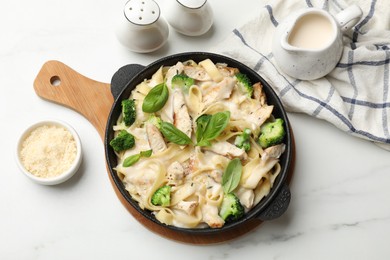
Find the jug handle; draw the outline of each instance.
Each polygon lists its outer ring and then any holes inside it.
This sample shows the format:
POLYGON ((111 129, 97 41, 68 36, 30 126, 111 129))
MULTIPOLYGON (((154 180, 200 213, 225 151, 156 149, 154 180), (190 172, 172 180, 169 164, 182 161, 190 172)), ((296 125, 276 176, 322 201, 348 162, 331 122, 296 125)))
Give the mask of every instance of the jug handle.
POLYGON ((355 25, 356 25, 358 21, 359 21, 363 14, 361 9, 358 5, 354 4, 335 15, 335 18, 339 25, 342 32, 345 32, 355 25))

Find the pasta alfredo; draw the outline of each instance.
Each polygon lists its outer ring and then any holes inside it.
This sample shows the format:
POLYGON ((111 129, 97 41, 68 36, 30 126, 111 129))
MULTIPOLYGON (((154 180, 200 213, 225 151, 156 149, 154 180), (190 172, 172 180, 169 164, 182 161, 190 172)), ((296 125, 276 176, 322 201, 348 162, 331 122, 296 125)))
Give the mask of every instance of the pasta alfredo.
POLYGON ((220 213, 226 190, 223 183, 224 175, 229 164, 233 159, 238 158, 242 168, 237 185, 232 191, 247 213, 269 193, 277 176, 280 172, 279 156, 284 152, 284 144, 280 143, 264 148, 258 142, 261 127, 267 122, 274 120, 272 115, 273 105, 268 105, 260 83, 253 84, 249 90, 244 88, 238 78, 238 69, 229 67, 225 64, 214 64, 210 59, 197 63, 191 60, 178 63, 172 66, 162 66, 150 79, 146 79, 134 88, 128 100, 134 100, 135 120, 130 126, 124 124, 122 114, 114 127, 116 137, 122 130, 134 136, 135 145, 131 148, 116 152, 118 163, 115 169, 122 180, 128 192, 141 208, 152 212, 159 221, 166 224, 184 228, 219 228, 226 224, 220 213), (212 116, 221 113, 229 118, 217 134, 207 128, 212 120, 212 116), (158 189, 169 185, 169 204, 154 203, 152 198, 158 189), (174 79, 178 74, 190 79, 191 85, 176 84, 174 79), (249 133, 247 147, 240 146, 236 142, 247 130, 249 133), (207 130, 216 136, 205 137, 207 130), (147 99, 156 92, 153 102, 147 99))

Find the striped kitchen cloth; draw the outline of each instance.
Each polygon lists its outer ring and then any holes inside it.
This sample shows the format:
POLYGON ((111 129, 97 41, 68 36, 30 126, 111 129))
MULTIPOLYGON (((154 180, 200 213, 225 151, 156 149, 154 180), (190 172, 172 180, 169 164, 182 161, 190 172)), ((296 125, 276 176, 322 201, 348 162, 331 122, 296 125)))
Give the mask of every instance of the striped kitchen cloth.
POLYGON ((390 64, 390 0, 295 0, 261 0, 263 8, 258 11, 258 15, 240 27, 234 30, 230 35, 210 50, 236 59, 247 65, 259 73, 272 86, 279 96, 287 111, 305 113, 314 117, 328 121, 340 129, 355 136, 369 140, 390 151, 390 64), (352 3, 359 5, 363 11, 363 15, 360 21, 349 31, 344 35, 344 44, 343 55, 336 68, 328 75, 320 79, 309 81, 304 81, 293 78, 281 72, 277 66, 271 51, 273 34, 279 23, 292 12, 303 8, 314 7, 325 9, 332 14, 336 14, 352 3))

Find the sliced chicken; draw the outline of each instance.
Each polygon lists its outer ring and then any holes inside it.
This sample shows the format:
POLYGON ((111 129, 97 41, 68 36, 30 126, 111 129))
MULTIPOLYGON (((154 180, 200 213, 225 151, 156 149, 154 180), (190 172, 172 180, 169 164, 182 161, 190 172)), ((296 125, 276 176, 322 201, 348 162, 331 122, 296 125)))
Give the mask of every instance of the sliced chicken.
POLYGON ((211 86, 204 90, 203 101, 205 106, 207 106, 217 101, 229 98, 235 85, 236 81, 234 78, 233 78, 228 77, 223 79, 223 80, 216 84, 211 86))
POLYGON ((264 106, 263 106, 254 110, 250 111, 249 114, 246 119, 248 120, 246 121, 252 122, 255 124, 256 128, 260 127, 271 115, 273 110, 273 106, 272 105, 270 106, 266 105, 264 106))
POLYGON ((232 77, 240 71, 236 68, 235 68, 224 66, 217 64, 217 67, 220 73, 225 77, 232 77))
POLYGON ((286 145, 282 143, 282 144, 275 145, 267 148, 265 149, 261 159, 265 161, 266 160, 273 158, 274 159, 278 159, 285 150, 286 145))
POLYGON ((184 97, 180 89, 175 89, 173 95, 174 93, 173 100, 173 111, 174 109, 173 123, 177 128, 183 132, 189 137, 191 138, 192 128, 192 121, 185 103, 184 97))
POLYGON ((184 171, 184 176, 188 176, 189 175, 195 171, 197 170, 197 162, 196 158, 195 153, 192 153, 187 161, 183 162, 182 164, 184 171))
POLYGON ((184 67, 184 73, 188 76, 196 80, 201 81, 209 81, 213 79, 207 74, 207 73, 205 69, 201 67, 185 66, 184 67))
POLYGON ((184 178, 184 169, 182 165, 178 162, 176 161, 167 167, 167 175, 168 183, 173 185, 176 186, 183 184, 184 178))
POLYGON ((178 63, 170 68, 169 69, 166 74, 166 84, 168 88, 169 93, 167 102, 164 106, 160 111, 161 120, 173 123, 174 119, 174 110, 173 106, 174 106, 173 102, 174 102, 172 85, 171 82, 173 77, 178 74, 182 73, 184 66, 181 62, 178 62, 178 63))
POLYGON ((230 143, 226 141, 221 141, 223 142, 216 142, 212 143, 212 146, 202 148, 205 150, 211 151, 217 154, 219 154, 229 158, 230 159, 234 158, 238 158, 242 160, 246 160, 247 159, 247 155, 244 149, 241 149, 230 143))
POLYGON ((183 73, 184 67, 183 63, 179 62, 177 64, 169 68, 166 74, 166 83, 169 88, 171 88, 172 84, 171 83, 172 79, 175 75, 183 73))
POLYGON ((263 87, 261 83, 260 82, 253 84, 253 92, 254 98, 260 102, 261 106, 264 106, 266 103, 266 96, 263 90, 263 87))
POLYGON ((246 211, 247 211, 252 208, 254 201, 255 196, 253 191, 252 189, 248 189, 241 187, 239 187, 235 192, 240 201, 241 204, 245 207, 246 211))
POLYGON ((218 211, 218 207, 206 204, 202 206, 202 209, 203 221, 208 224, 211 228, 219 228, 223 226, 224 224, 224 220, 219 216, 218 211))
POLYGON ((165 142, 161 133, 156 126, 150 123, 146 123, 146 131, 149 144, 154 154, 161 152, 167 149, 165 142))
POLYGON ((162 120, 171 123, 173 123, 174 110, 173 107, 173 91, 172 89, 168 87, 169 91, 169 94, 168 99, 166 103, 163 108, 158 112, 160 112, 160 116, 162 120))
POLYGON ((198 202, 194 201, 180 201, 179 203, 174 206, 174 208, 182 210, 188 214, 188 215, 192 215, 194 212, 196 208, 199 204, 198 202))

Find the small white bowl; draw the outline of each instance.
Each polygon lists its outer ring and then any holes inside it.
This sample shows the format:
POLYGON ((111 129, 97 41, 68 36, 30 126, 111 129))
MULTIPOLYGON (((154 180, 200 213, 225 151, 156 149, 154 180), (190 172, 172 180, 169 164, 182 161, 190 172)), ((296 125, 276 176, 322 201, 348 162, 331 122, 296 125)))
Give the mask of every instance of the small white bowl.
POLYGON ((40 184, 47 185, 55 185, 66 181, 72 177, 76 173, 79 168, 81 164, 82 158, 82 151, 81 142, 79 137, 75 130, 68 124, 64 122, 57 120, 45 120, 36 123, 27 128, 21 135, 18 140, 17 144, 16 155, 16 162, 23 174, 35 182, 40 184), (55 125, 63 127, 69 131, 72 135, 76 143, 77 152, 74 161, 71 166, 68 170, 58 175, 59 176, 45 178, 36 176, 29 172, 24 166, 21 161, 20 154, 21 148, 22 150, 22 145, 24 141, 31 132, 37 128, 45 125, 55 125))

